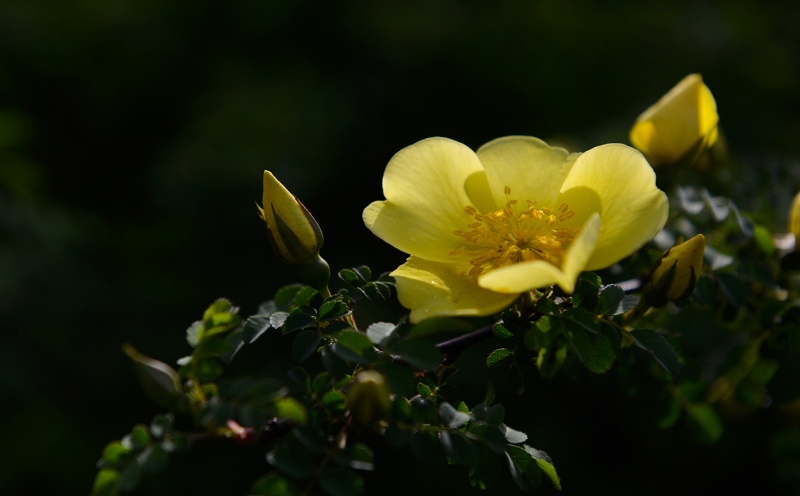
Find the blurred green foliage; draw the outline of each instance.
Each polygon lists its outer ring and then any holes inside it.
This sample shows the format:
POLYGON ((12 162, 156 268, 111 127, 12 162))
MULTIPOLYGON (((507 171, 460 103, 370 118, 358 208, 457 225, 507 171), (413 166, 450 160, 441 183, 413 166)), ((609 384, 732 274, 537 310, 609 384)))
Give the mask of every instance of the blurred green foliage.
MULTIPOLYGON (((362 208, 377 197, 384 166, 394 151, 425 137, 442 134, 474 147, 504 134, 531 134, 578 150, 609 141, 624 141, 633 118, 686 73, 701 72, 714 93, 732 155, 746 160, 732 162, 733 191, 725 191, 772 229, 781 231, 791 197, 800 187, 800 35, 798 2, 470 1, 397 2, 247 1, 7 0, 0 5, 0 389, 2 397, 0 494, 86 494, 104 445, 159 411, 145 401, 120 344, 133 341, 144 354, 175 360, 185 352, 184 328, 208 302, 225 295, 253 314, 258 304, 296 276, 273 257, 252 203, 260 198, 262 169, 271 168, 311 210, 326 233, 326 256, 335 270, 364 263, 380 271, 394 269, 403 257, 369 234, 359 218, 362 208)), ((770 454, 797 453, 800 439, 768 409, 741 420, 741 427, 712 446, 699 445, 689 432, 656 430, 650 405, 610 375, 584 377, 579 385, 564 377, 528 385, 512 420, 556 460, 568 494, 665 494, 688 490, 719 495, 751 486, 763 494, 788 494, 787 483, 798 481, 798 460, 770 464, 770 454)), ((242 450, 214 444, 171 459, 170 478, 148 481, 141 494, 243 494, 264 463, 242 450), (204 449, 241 471, 200 478, 215 471, 204 449)), ((368 484, 388 493, 440 491, 429 476, 444 466, 421 466, 384 451, 368 484), (415 477, 392 478, 400 470, 415 477)), ((271 371, 285 370, 288 360, 262 363, 255 348, 241 360, 271 371)), ((258 346, 274 348, 278 342, 264 338, 258 346)), ((486 350, 477 349, 475 363, 485 361, 486 350)))

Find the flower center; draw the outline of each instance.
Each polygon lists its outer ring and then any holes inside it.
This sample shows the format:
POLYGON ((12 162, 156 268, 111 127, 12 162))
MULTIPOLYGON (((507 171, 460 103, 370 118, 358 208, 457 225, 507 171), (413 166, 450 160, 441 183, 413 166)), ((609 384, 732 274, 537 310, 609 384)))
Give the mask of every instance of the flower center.
POLYGON ((476 221, 467 226, 471 229, 466 231, 458 230, 452 233, 463 238, 467 244, 449 254, 453 255, 468 252, 474 255, 468 274, 477 280, 479 276, 493 269, 526 261, 543 260, 560 268, 563 261, 564 253, 579 231, 580 227, 559 227, 560 223, 574 216, 574 211, 570 210, 567 204, 561 204, 555 213, 548 208, 537 208, 535 202, 526 200, 527 207, 520 212, 517 199, 510 199, 511 187, 505 186, 506 203, 503 209, 481 215, 473 206, 465 206, 465 212, 476 221))

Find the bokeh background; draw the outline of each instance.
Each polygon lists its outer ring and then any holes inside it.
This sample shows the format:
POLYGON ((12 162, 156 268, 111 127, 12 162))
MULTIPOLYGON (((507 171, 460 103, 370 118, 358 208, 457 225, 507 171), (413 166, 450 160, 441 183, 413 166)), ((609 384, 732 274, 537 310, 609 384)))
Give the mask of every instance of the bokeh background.
MULTIPOLYGON (((368 263, 377 273, 395 268, 405 257, 372 236, 360 222, 361 209, 381 196, 381 172, 394 152, 427 136, 444 135, 474 147, 507 133, 533 135, 579 150, 607 142, 625 142, 634 117, 689 72, 700 72, 715 95, 732 158, 762 185, 782 169, 800 167, 800 3, 793 1, 509 1, 408 0, 404 2, 207 0, 6 0, 0 3, 0 486, 0 494, 88 494, 102 447, 159 412, 142 394, 120 344, 130 343, 146 354, 171 363, 188 352, 183 332, 217 296, 229 297, 248 314, 296 275, 273 256, 253 203, 260 200, 262 170, 271 169, 313 212, 326 234, 325 257, 335 269, 368 263)), ((774 455, 785 447, 776 433, 786 418, 768 410, 735 420, 717 446, 700 444, 686 429, 657 430, 650 406, 610 373, 603 376, 531 382, 523 398, 503 400, 516 406, 506 422, 531 434, 531 444, 552 454, 567 494, 725 494, 756 487, 759 494, 798 494, 798 460, 774 455)), ((147 480, 139 494, 245 494, 252 479, 267 469, 260 446, 241 450, 212 443, 173 458, 167 473, 147 480)), ((378 453, 378 471, 369 476, 368 494, 472 492, 464 470, 442 465, 420 466, 407 451, 378 453)), ((789 180, 776 185, 772 198, 743 199, 758 208, 785 201, 800 185, 789 180)), ((277 343, 266 339, 260 353, 247 358, 256 372, 283 365, 269 353, 277 343)), ((786 214, 775 206, 774 229, 782 230, 786 214)), ((503 475, 499 491, 510 490, 510 477, 503 475)))

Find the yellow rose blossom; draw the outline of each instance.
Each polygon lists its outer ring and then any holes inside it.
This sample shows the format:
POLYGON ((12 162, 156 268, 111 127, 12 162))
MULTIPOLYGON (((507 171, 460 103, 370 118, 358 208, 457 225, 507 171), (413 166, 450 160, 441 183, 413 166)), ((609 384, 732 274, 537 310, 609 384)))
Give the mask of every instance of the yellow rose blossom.
POLYGON ((690 74, 639 116, 630 132, 630 138, 632 145, 644 153, 653 164, 657 165, 677 162, 692 152, 697 153, 710 147, 716 142, 718 135, 718 117, 716 103, 713 96, 699 74, 690 74))
POLYGON ((436 316, 478 316, 492 314, 510 305, 521 293, 556 284, 570 294, 581 271, 603 269, 633 253, 656 234, 666 222, 668 207, 666 196, 655 185, 655 173, 640 152, 622 144, 601 145, 581 154, 550 146, 534 137, 512 136, 495 140, 474 151, 462 144, 445 138, 429 138, 403 149, 390 160, 383 178, 384 201, 373 202, 362 214, 367 227, 380 238, 409 255, 407 262, 390 274, 396 279, 399 301, 410 310, 412 323, 436 316))

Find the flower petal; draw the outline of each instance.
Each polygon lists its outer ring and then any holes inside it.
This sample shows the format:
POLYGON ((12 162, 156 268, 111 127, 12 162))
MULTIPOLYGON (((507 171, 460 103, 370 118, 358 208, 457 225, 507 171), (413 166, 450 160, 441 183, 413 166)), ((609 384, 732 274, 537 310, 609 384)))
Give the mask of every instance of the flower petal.
POLYGON ((591 256, 597 240, 601 224, 599 214, 593 213, 582 227, 578 235, 568 249, 561 269, 545 261, 536 261, 524 262, 495 269, 481 276, 478 282, 481 287, 502 293, 512 293, 516 294, 535 289, 557 284, 567 293, 572 293, 578 277, 591 256))
POLYGON ((496 139, 480 147, 476 153, 482 162, 497 205, 506 204, 504 189, 508 185, 512 191, 512 197, 522 201, 529 200, 536 202, 541 207, 553 208, 559 189, 580 153, 569 154, 566 149, 550 146, 540 139, 526 136, 509 136, 496 139))
POLYGON ((668 203, 666 195, 656 187, 653 169, 640 152, 623 144, 609 144, 596 147, 582 154, 575 163, 563 185, 558 203, 566 202, 582 222, 596 210, 601 216, 602 224, 595 249, 583 270, 598 270, 609 266, 628 256, 654 237, 665 224, 668 213, 668 203), (592 189, 595 194, 584 194, 592 189))
POLYGON ((481 316, 493 314, 509 306, 517 298, 519 294, 505 294, 493 292, 479 287, 474 279, 459 272, 455 266, 433 262, 413 256, 391 274, 395 279, 399 299, 402 305, 411 310, 410 319, 412 323, 439 316, 481 316))
POLYGON ((465 145, 445 138, 429 138, 401 150, 390 161, 383 176, 383 189, 386 201, 374 202, 363 211, 363 219, 368 228, 380 238, 402 251, 431 260, 443 262, 453 261, 448 254, 463 245, 463 239, 453 234, 454 230, 463 230, 472 220, 463 209, 472 203, 465 189, 465 183, 471 175, 482 172, 483 168, 476 154, 465 145))

